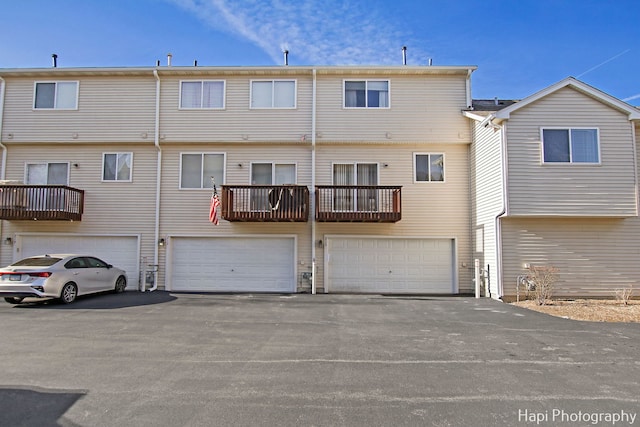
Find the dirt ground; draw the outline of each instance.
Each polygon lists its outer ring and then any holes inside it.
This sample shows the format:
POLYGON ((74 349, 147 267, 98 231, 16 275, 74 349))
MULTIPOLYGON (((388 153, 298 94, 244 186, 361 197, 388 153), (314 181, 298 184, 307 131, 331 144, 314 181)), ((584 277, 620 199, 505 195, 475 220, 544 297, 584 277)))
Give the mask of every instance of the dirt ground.
POLYGON ((608 322, 640 322, 640 300, 632 300, 628 301, 628 305, 624 305, 621 301, 615 300, 604 300, 579 299, 575 300, 554 300, 549 304, 542 306, 538 305, 535 301, 529 300, 511 303, 522 307, 551 315, 575 320, 608 322))

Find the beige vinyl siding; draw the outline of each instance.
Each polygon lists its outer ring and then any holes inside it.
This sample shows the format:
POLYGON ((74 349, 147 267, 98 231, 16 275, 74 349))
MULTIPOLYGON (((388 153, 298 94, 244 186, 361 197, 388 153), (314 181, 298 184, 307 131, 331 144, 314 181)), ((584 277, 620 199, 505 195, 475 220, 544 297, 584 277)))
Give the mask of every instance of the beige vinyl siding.
POLYGON ((227 142, 253 144, 262 142, 277 143, 285 143, 299 142, 305 139, 310 140, 311 129, 312 91, 312 81, 308 73, 306 75, 282 76, 273 76, 274 80, 297 80, 297 107, 293 109, 250 109, 250 81, 255 80, 273 79, 269 76, 259 75, 242 77, 236 76, 224 76, 196 77, 195 80, 202 79, 224 80, 226 87, 225 109, 179 109, 180 81, 195 78, 161 77, 161 107, 160 132, 163 143, 179 142, 184 143, 215 142, 227 142))
MULTIPOLYGON (((298 275, 306 271, 311 271, 311 223, 269 222, 231 222, 221 219, 217 227, 209 222, 209 212, 212 189, 180 189, 180 153, 226 153, 226 179, 223 184, 234 185, 250 185, 250 163, 258 162, 296 163, 297 172, 297 185, 311 185, 311 155, 308 145, 279 145, 275 146, 218 144, 196 144, 180 145, 174 144, 163 147, 163 165, 160 219, 160 235, 167 238, 179 236, 245 236, 268 235, 296 235, 298 253, 296 254, 298 275)), ((164 273, 166 265, 166 250, 161 248, 159 264, 161 268, 159 283, 164 286, 165 280, 164 273)), ((309 287, 309 283, 297 277, 297 285, 301 291, 309 287)), ((217 183, 220 196, 223 182, 220 178, 217 183)))
POLYGON ((54 78, 50 77, 20 78, 6 78, 4 122, 2 140, 9 143, 131 143, 153 142, 155 117, 155 81, 152 75, 148 77, 74 77, 54 78), (78 110, 34 109, 34 84, 38 81, 77 81, 79 85, 78 110))
MULTIPOLYGON (((2 238, 11 237, 16 233, 56 233, 98 235, 118 234, 141 235, 141 256, 152 263, 155 242, 153 241, 154 229, 156 159, 156 148, 130 144, 122 144, 105 146, 60 144, 61 145, 12 145, 8 147, 8 157, 6 175, 7 180, 24 181, 25 163, 52 162, 69 162, 69 186, 85 191, 84 213, 81 221, 3 221, 2 230, 2 238), (102 155, 104 151, 115 152, 133 152, 133 182, 102 182, 102 155), (78 168, 72 165, 77 162, 78 168)), ((12 261, 12 247, 1 244, 0 249, 3 266, 12 261)))
POLYGON ((380 143, 384 144, 414 142, 445 143, 468 143, 471 137, 468 122, 460 113, 466 106, 466 89, 464 76, 440 76, 436 75, 422 76, 381 75, 346 76, 320 75, 317 79, 317 143, 352 142, 380 143), (344 80, 389 80, 390 108, 343 108, 343 84, 344 80))
MULTIPOLYGON (((471 281, 473 272, 469 226, 470 219, 468 145, 432 144, 407 144, 394 146, 366 145, 353 144, 318 147, 316 156, 317 162, 316 181, 317 185, 332 185, 332 163, 379 163, 379 185, 402 185, 402 219, 396 223, 317 223, 316 228, 317 239, 324 240, 324 235, 398 236, 455 239, 457 247, 457 272, 459 293, 468 293, 472 291, 471 281), (445 182, 413 183, 413 153, 445 153, 445 182)), ((318 270, 317 281, 318 287, 323 286, 324 274, 322 268, 324 264, 322 248, 316 250, 318 270)))
MULTIPOLYGON (((503 256, 503 287, 506 300, 514 299, 516 295, 516 277, 525 272, 523 264, 556 266, 559 270, 554 295, 573 297, 579 296, 615 298, 615 290, 631 286, 635 289, 640 288, 640 217, 622 218, 506 218, 502 220, 503 256)), ((636 142, 633 156, 640 162, 640 155, 636 142)), ((640 135, 640 127, 636 125, 636 135, 640 135)))
POLYGON ((505 218, 502 223, 503 247, 503 284, 505 299, 513 299, 516 295, 516 277, 525 272, 523 267, 525 263, 537 266, 554 266, 559 269, 557 282, 554 287, 553 295, 559 297, 615 297, 615 290, 631 286, 635 289, 640 288, 640 247, 637 240, 640 235, 640 222, 637 218, 576 218, 570 219, 556 218, 532 219, 505 218))
POLYGON ((632 125, 626 115, 582 93, 570 88, 563 88, 534 103, 512 113, 507 125, 508 180, 508 213, 512 216, 598 216, 625 217, 637 215, 635 174, 634 174, 632 125), (541 127, 583 127, 599 129, 601 165, 578 164, 541 164, 541 127))
POLYGON ((473 242, 474 259, 479 259, 481 268, 489 270, 489 278, 490 292, 493 297, 499 295, 498 282, 499 277, 496 232, 496 217, 503 212, 503 194, 502 141, 500 130, 481 126, 479 122, 474 122, 474 142, 471 147, 471 168, 472 174, 471 185, 473 222, 471 231, 473 242))

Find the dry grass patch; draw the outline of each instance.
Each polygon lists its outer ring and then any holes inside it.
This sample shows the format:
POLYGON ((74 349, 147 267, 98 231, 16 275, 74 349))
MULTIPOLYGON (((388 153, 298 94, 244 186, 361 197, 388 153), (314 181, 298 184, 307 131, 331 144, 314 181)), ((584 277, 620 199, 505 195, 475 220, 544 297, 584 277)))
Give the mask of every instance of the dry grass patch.
POLYGON ((622 302, 618 300, 584 299, 578 299, 576 300, 553 300, 546 303, 546 305, 539 305, 535 300, 529 300, 511 303, 531 310, 542 312, 554 316, 576 320, 606 322, 640 322, 640 300, 628 300, 626 305, 622 302))

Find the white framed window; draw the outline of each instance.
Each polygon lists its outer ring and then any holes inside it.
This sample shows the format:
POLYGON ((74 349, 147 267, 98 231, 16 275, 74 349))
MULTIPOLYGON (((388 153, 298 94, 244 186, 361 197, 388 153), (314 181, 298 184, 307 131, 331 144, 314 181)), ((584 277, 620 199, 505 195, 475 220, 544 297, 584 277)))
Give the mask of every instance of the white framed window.
MULTIPOLYGON (((292 164, 269 162, 255 162, 251 164, 251 185, 292 185, 296 183, 296 164, 292 164)), ((278 189, 270 188, 252 188, 250 193, 251 197, 251 211, 265 211, 274 210, 278 208, 291 205, 290 199, 293 194, 293 190, 278 189)))
POLYGON ((25 183, 29 185, 68 185, 69 179, 69 163, 67 162, 62 163, 48 162, 43 162, 41 163, 27 163, 25 166, 25 183))
POLYGON ((414 153, 414 182, 444 182, 444 153, 414 153))
POLYGON ((542 157, 543 163, 565 163, 600 164, 599 130, 595 128, 541 128, 542 140, 542 157))
POLYGON ((296 164, 291 164, 268 162, 255 162, 251 164, 251 185, 294 185, 296 182, 296 164))
POLYGON ((212 188, 212 184, 211 177, 215 179, 216 186, 224 184, 226 157, 225 153, 181 153, 180 166, 180 189, 201 189, 212 188))
MULTIPOLYGON (((333 186, 378 186, 378 163, 333 163, 333 186)), ((377 190, 368 188, 350 189, 352 188, 339 188, 334 190, 333 207, 334 211, 374 211, 378 210, 378 194, 377 190)))
POLYGON ((390 108, 389 90, 390 84, 389 80, 344 80, 344 100, 343 104, 344 108, 390 108))
POLYGON ((251 83, 250 107, 253 109, 269 109, 273 108, 280 109, 296 109, 296 104, 297 80, 252 80, 251 83))
POLYGON ((202 81, 180 81, 180 98, 179 105, 180 109, 225 109, 225 81, 221 80, 206 80, 202 81))
POLYGON ((132 169, 133 153, 129 152, 124 153, 103 153, 103 168, 102 181, 113 182, 117 181, 120 182, 132 182, 132 169))
POLYGON ((34 87, 34 109, 60 109, 73 110, 77 109, 78 102, 78 91, 79 83, 76 81, 59 81, 57 82, 35 82, 34 87))

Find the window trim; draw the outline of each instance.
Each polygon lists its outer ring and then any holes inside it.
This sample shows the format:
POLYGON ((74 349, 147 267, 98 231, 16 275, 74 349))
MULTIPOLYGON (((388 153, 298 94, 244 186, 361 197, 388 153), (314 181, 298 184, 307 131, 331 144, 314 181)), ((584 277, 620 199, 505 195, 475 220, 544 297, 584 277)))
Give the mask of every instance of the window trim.
POLYGON ((249 108, 252 110, 269 110, 273 109, 280 110, 293 110, 297 109, 297 79, 250 79, 249 102, 249 108), (274 87, 276 82, 293 82, 294 86, 294 92, 293 107, 275 107, 274 104, 275 100, 274 91, 274 87), (253 98, 253 82, 272 82, 271 107, 255 107, 252 102, 253 98))
POLYGON ((348 110, 387 110, 391 109, 391 79, 343 79, 342 92, 343 97, 342 108, 348 110), (383 81, 387 83, 388 105, 387 107, 370 107, 366 105, 363 107, 350 107, 346 106, 346 83, 349 82, 361 82, 361 81, 365 82, 365 104, 368 104, 368 92, 367 87, 369 82, 379 82, 383 81))
POLYGON ((102 161, 102 174, 101 181, 109 183, 126 182, 133 182, 133 172, 134 156, 133 152, 103 152, 102 161), (129 177, 130 178, 126 180, 122 179, 117 179, 117 159, 116 162, 116 178, 112 180, 107 179, 106 180, 104 176, 105 172, 105 159, 106 155, 116 155, 116 160, 118 155, 122 155, 123 154, 130 154, 131 163, 129 177))
POLYGON ((380 166, 380 162, 374 161, 333 161, 331 164, 331 176, 332 184, 330 185, 336 186, 335 182, 334 169, 335 165, 351 165, 354 167, 353 172, 354 186, 358 186, 357 181, 357 165, 367 165, 376 164, 376 183, 371 185, 380 186, 380 175, 381 170, 380 166))
POLYGON ((62 185, 69 186, 70 174, 70 162, 60 161, 52 161, 48 162, 44 161, 40 162, 33 162, 29 161, 24 163, 24 177, 23 182, 28 185, 62 185), (66 184, 28 184, 28 165, 47 165, 47 166, 51 164, 67 164, 67 171, 66 184))
POLYGON ((226 110, 226 80, 204 79, 191 79, 187 80, 179 80, 179 90, 178 109, 181 110, 226 110), (204 89, 204 82, 219 82, 223 84, 222 97, 222 107, 202 107, 203 97, 201 96, 201 106, 199 107, 182 107, 182 102, 183 88, 182 83, 202 83, 201 90, 201 95, 204 89))
POLYGON ((254 164, 271 164, 271 178, 272 184, 268 185, 297 185, 298 179, 298 162, 284 162, 270 161, 266 160, 264 161, 251 161, 250 166, 249 179, 250 185, 252 185, 253 173, 253 168, 254 164), (295 182, 287 184, 274 184, 276 171, 275 168, 278 165, 293 165, 294 167, 295 182))
POLYGON ((79 88, 80 82, 77 80, 62 80, 52 81, 46 80, 48 81, 35 81, 33 88, 33 94, 32 111, 51 111, 55 110, 68 111, 77 111, 79 103, 79 88), (72 108, 59 108, 55 106, 57 101, 58 93, 58 83, 76 83, 75 106, 72 108), (55 84, 54 101, 54 107, 36 107, 36 103, 37 87, 38 84, 55 84))
MULTIPOLYGON (((441 184, 446 183, 446 154, 443 152, 413 152, 413 184, 441 184), (443 163, 442 169, 443 179, 440 181, 435 181, 431 180, 431 176, 430 169, 428 175, 430 180, 421 181, 423 180, 417 180, 417 156, 421 155, 426 155, 430 156, 435 155, 441 155, 443 163)), ((431 160, 429 158, 429 168, 431 164, 431 160)))
POLYGON ((564 126, 552 126, 548 127, 540 127, 540 164, 545 166, 549 165, 560 166, 572 165, 581 166, 597 166, 602 164, 601 154, 600 131, 600 127, 564 126), (571 130, 595 130, 596 134, 597 152, 598 162, 574 162, 572 158, 571 130), (568 132, 569 140, 569 162, 549 162, 545 161, 544 142, 544 130, 565 130, 568 132))
MULTIPOLYGON (((178 188, 179 190, 192 191, 199 191, 206 190, 210 191, 214 188, 210 187, 204 187, 196 188, 186 187, 182 187, 183 156, 184 155, 190 155, 197 154, 201 155, 201 165, 203 167, 204 155, 223 155, 223 173, 222 182, 215 181, 216 187, 218 188, 226 182, 227 164, 227 152, 205 152, 197 151, 195 152, 180 152, 179 155, 178 188)), ((201 180, 201 186, 202 184, 202 178, 201 180)))

